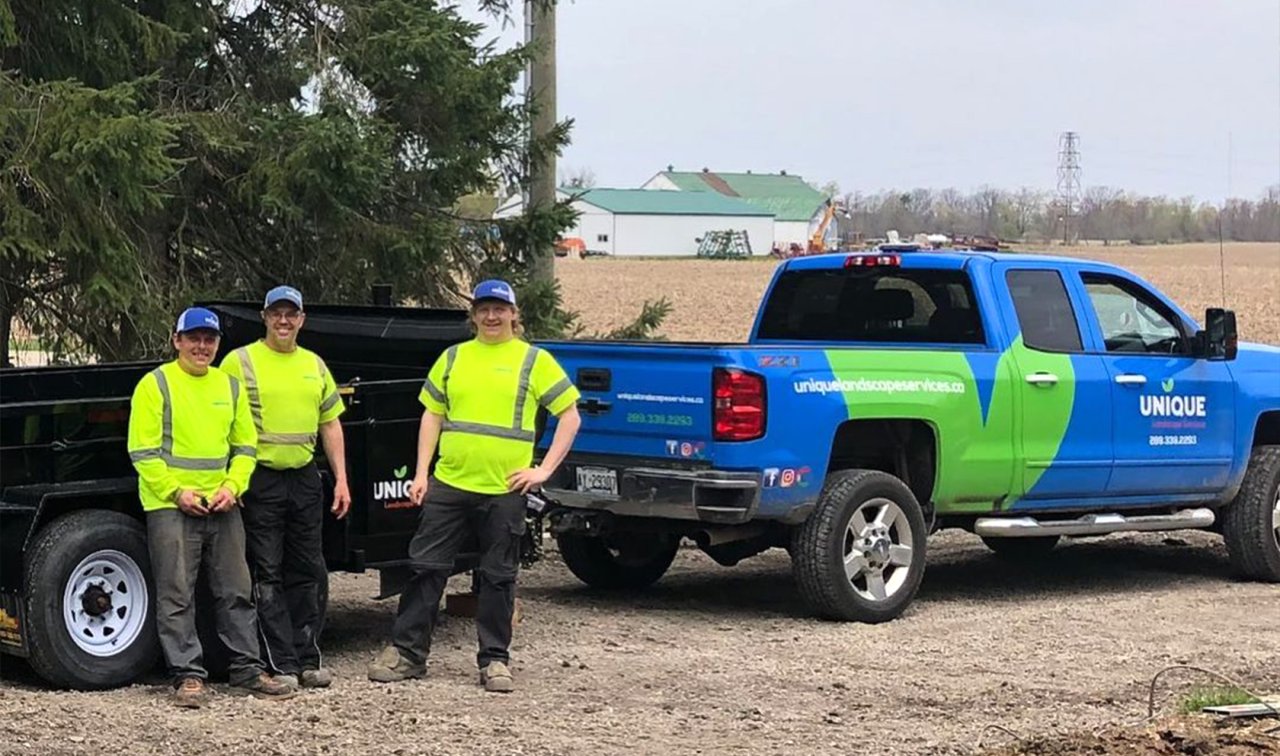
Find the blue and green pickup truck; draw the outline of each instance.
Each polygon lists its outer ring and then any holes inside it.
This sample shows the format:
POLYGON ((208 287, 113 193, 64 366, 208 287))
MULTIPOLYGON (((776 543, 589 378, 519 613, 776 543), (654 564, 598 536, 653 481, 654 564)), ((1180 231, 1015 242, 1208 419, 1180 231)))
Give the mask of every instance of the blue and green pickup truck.
POLYGON ((1034 558, 1053 549, 1061 537, 1132 531, 1210 529, 1223 535, 1235 572, 1247 579, 1280 582, 1280 348, 1237 342, 1234 312, 1213 308, 1200 325, 1164 294, 1128 271, 1101 262, 1036 255, 897 248, 796 258, 778 265, 746 344, 539 341, 561 362, 582 392, 583 424, 572 452, 545 490, 562 505, 550 515, 552 532, 572 573, 596 587, 641 588, 662 577, 685 537, 725 566, 777 546, 789 550, 798 589, 817 616, 875 623, 895 618, 909 605, 924 575, 927 536, 942 527, 970 530, 1003 558, 1034 558))

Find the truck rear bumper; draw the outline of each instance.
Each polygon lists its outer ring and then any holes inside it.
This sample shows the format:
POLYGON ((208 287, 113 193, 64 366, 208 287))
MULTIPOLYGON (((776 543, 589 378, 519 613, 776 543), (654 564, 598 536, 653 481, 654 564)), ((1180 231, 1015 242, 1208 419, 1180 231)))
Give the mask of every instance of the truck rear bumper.
POLYGON ((578 463, 563 466, 557 475, 544 487, 548 495, 564 506, 608 512, 621 516, 674 519, 724 524, 746 523, 755 516, 759 505, 761 482, 759 473, 710 469, 678 469, 589 463, 581 466, 615 470, 618 494, 579 491, 576 485, 578 463))

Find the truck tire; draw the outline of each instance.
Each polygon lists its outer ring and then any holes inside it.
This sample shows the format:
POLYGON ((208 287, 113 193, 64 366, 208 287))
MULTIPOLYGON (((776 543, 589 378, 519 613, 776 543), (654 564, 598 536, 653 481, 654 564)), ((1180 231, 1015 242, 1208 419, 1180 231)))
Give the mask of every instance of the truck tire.
POLYGON ((1048 536, 1012 537, 981 537, 983 542, 996 556, 1007 560, 1020 562, 1031 561, 1046 555, 1056 547, 1060 540, 1060 536, 1056 535, 1048 536))
POLYGON ((1222 531, 1233 570, 1241 577, 1268 582, 1280 582, 1280 446, 1255 446, 1250 458, 1243 483, 1236 497, 1223 513, 1222 531))
POLYGON ((614 533, 609 538, 568 533, 557 535, 558 547, 565 564, 576 577, 591 587, 606 589, 639 589, 647 587, 662 577, 673 562, 679 546, 679 538, 662 534, 614 533))
POLYGON ((154 667, 160 652, 154 614, 154 594, 144 525, 126 515, 108 510, 81 510, 60 516, 37 532, 27 556, 24 593, 31 666, 55 686, 84 690, 99 690, 128 684, 154 667))
POLYGON ((836 620, 878 623, 894 619, 906 609, 919 587, 925 569, 927 531, 922 509, 912 492, 900 479, 883 472, 871 470, 843 470, 828 475, 816 508, 806 521, 792 532, 793 575, 806 602, 819 617, 836 620))

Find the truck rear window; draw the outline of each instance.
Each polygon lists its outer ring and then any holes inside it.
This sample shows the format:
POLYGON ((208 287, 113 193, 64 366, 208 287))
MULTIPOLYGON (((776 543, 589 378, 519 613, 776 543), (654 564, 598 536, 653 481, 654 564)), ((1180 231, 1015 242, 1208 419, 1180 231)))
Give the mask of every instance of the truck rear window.
POLYGON ((766 303, 757 338, 777 340, 979 344, 986 343, 969 276, 961 270, 854 268, 787 271, 781 276, 766 303))

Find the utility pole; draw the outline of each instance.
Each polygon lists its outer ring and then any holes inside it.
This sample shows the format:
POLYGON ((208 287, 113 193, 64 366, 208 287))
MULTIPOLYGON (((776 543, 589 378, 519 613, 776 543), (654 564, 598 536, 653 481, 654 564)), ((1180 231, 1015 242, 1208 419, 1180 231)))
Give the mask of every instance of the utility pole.
POLYGON ((1079 149, 1079 138, 1076 132, 1069 131, 1061 134, 1059 142, 1058 182, 1057 189, 1063 209, 1063 245, 1070 244, 1070 227, 1076 199, 1081 193, 1080 175, 1081 171, 1079 149))
MULTIPOLYGON (((531 125, 532 139, 545 139, 550 135, 556 125, 556 11, 555 0, 525 0, 526 43, 533 47, 534 54, 527 77, 526 100, 536 106, 531 125)), ((543 160, 533 162, 530 167, 530 191, 525 205, 527 213, 553 205, 556 200, 556 153, 548 150, 543 160)), ((531 250, 530 273, 532 281, 552 281, 554 277, 554 256, 552 246, 548 244, 531 250)))

